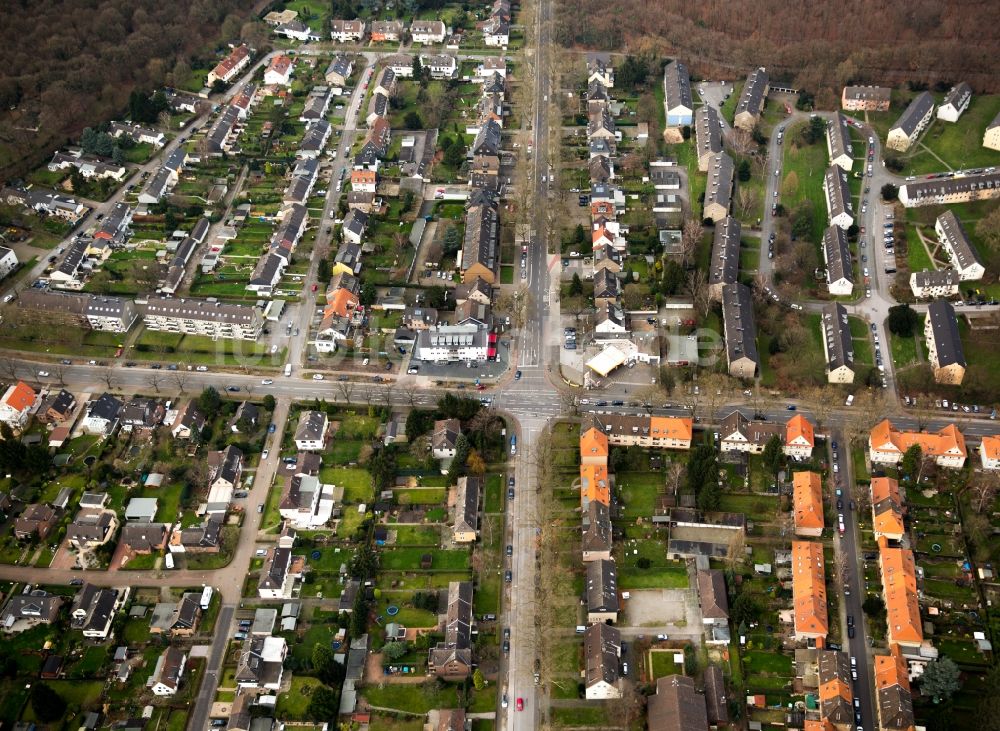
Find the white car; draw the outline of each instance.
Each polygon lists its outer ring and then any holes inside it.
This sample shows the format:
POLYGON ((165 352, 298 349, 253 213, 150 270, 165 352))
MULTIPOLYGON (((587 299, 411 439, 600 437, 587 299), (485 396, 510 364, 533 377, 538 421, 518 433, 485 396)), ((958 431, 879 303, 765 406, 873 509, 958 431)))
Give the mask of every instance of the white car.
POLYGON ((38 372, 38 376, 41 377, 47 377, 50 375, 48 371, 43 370, 38 372))
POLYGON ((413 375, 418 373, 418 368, 415 366, 411 366, 407 371, 408 374, 413 375))
POLYGON ((316 381, 320 381, 324 380, 324 378, 323 374, 318 373, 314 373, 316 374, 313 374, 312 379, 316 381))
POLYGON ((262 385, 272 385, 273 383, 273 379, 267 378, 266 379, 262 379, 261 384, 262 385))
POLYGON ((198 367, 197 365, 196 371, 201 372, 206 372, 208 371, 208 367, 203 365, 199 365, 198 367))
POLYGON ((261 457, 262 461, 267 459, 269 455, 269 450, 265 448, 262 452, 261 457))

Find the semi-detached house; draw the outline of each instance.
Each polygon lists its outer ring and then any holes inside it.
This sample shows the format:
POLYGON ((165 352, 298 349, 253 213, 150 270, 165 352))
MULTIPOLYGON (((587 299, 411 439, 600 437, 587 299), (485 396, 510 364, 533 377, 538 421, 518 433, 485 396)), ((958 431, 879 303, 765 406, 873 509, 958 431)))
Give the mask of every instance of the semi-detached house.
POLYGON ((954 268, 958 272, 960 281, 974 281, 982 279, 985 274, 985 267, 977 251, 973 245, 960 220, 950 209, 937 217, 935 224, 935 230, 942 246, 949 257, 954 268))
POLYGON ((956 469, 962 468, 968 455, 964 436, 955 424, 950 424, 935 432, 913 431, 901 431, 895 428, 890 420, 886 419, 872 427, 869 438, 869 453, 871 461, 878 464, 898 464, 907 450, 912 446, 917 445, 921 447, 923 456, 933 458, 938 466, 956 469))

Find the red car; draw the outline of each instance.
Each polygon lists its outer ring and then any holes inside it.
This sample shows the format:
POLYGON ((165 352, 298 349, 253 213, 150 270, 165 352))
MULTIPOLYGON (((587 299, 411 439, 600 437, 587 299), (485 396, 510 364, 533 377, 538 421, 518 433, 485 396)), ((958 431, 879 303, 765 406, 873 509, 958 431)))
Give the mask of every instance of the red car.
POLYGON ((523 711, 524 707, 524 705, 523 698, 519 697, 516 700, 516 710, 519 711, 523 711))
POLYGON ((312 286, 312 292, 316 292, 318 287, 318 285, 314 283, 312 286))

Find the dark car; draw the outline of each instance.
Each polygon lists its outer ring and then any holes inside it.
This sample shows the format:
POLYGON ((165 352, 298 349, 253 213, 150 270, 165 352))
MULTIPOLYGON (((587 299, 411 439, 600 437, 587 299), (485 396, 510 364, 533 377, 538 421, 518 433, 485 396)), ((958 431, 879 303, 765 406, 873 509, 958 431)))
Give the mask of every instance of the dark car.
POLYGON ((510 644, 509 640, 504 640, 503 645, 503 652, 505 656, 509 655, 510 649, 510 644))
POLYGON ((510 487, 514 487, 515 483, 515 479, 513 476, 509 476, 508 482, 508 486, 510 487))
POLYGON ((509 500, 513 500, 515 496, 515 493, 514 488, 508 488, 507 495, 507 499, 509 500))
POLYGON ((505 573, 505 582, 507 583, 511 583, 512 581, 512 572, 508 569, 505 573))
POLYGON ((508 557, 512 556, 513 550, 513 548, 511 544, 507 544, 506 549, 506 554, 508 557))
POLYGON ((612 403, 613 406, 623 406, 624 404, 625 403, 621 400, 613 400, 612 403))
POLYGON ((230 392, 237 393, 241 391, 240 387, 233 385, 229 386, 228 386, 226 390, 230 392))
POLYGON ((270 434, 275 432, 276 430, 276 424, 272 423, 270 423, 266 431, 270 434))

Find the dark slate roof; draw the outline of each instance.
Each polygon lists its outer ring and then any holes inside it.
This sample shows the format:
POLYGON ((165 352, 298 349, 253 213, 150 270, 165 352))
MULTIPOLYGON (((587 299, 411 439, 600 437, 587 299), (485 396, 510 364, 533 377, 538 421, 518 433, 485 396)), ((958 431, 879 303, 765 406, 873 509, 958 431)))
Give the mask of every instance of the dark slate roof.
POLYGON ((715 224, 709 276, 709 284, 732 284, 738 282, 739 267, 741 228, 741 223, 730 215, 715 224))
POLYGON ((928 305, 927 316, 931 321, 932 335, 936 347, 938 364, 943 367, 955 364, 966 366, 966 361, 964 355, 955 312, 951 304, 944 300, 935 300, 928 305))
POLYGON ((909 137, 915 132, 919 124, 924 118, 934 108, 934 100, 929 92, 925 91, 914 98, 890 130, 900 129, 909 137))

